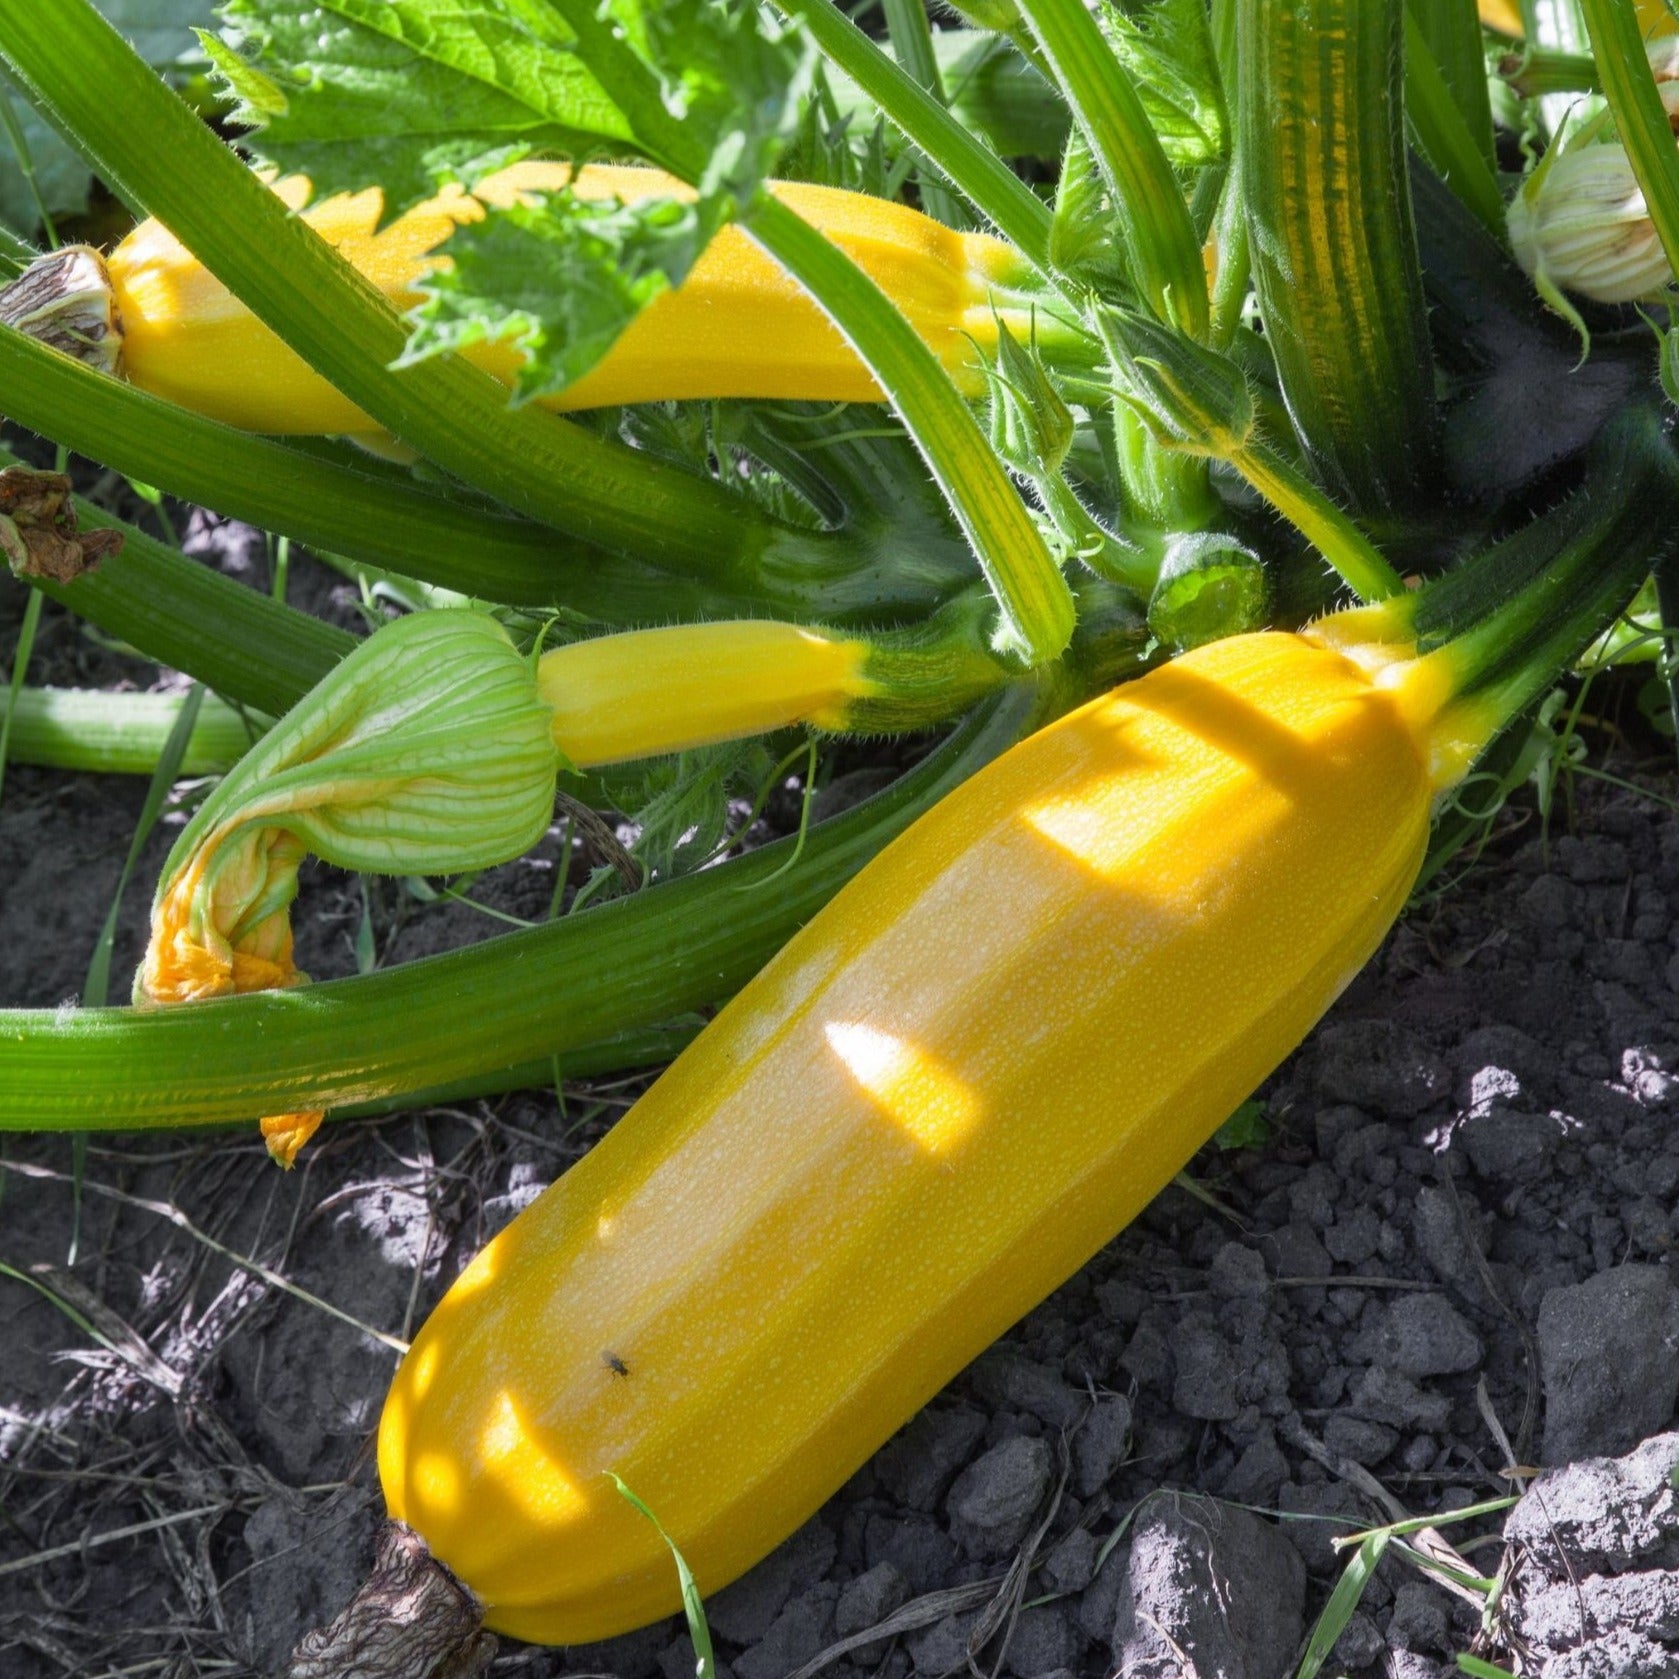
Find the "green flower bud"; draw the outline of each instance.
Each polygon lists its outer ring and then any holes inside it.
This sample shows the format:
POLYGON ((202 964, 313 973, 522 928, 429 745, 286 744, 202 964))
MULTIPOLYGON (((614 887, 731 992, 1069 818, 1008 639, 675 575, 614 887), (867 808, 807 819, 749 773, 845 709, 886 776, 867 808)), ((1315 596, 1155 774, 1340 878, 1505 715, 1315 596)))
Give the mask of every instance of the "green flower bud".
POLYGON ((985 371, 990 390, 990 437, 994 449, 1011 469, 1034 481, 1059 470, 1070 449, 1075 429, 1072 413, 1049 378, 1035 347, 1022 346, 999 316, 996 360, 986 362, 985 371))
POLYGON ((1098 320, 1108 354, 1117 397, 1137 412, 1163 447, 1194 455, 1231 460, 1245 449, 1254 427, 1254 406, 1245 374, 1236 362, 1147 315, 1113 308, 1099 310, 1098 320))

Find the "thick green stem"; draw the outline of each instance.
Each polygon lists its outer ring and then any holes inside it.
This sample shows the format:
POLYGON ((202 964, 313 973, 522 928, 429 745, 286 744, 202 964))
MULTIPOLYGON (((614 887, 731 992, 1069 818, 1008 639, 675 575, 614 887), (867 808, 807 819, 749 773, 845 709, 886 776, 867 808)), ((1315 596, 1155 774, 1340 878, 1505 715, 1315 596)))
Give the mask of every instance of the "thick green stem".
POLYGON ((675 570, 711 577, 749 574, 775 527, 720 485, 610 442, 535 407, 511 408, 504 387, 457 356, 434 358, 393 372, 408 335, 391 304, 265 186, 136 55, 86 0, 0 0, 0 51, 41 109, 76 136, 104 173, 120 182, 260 318, 383 428, 447 470, 518 511, 584 540, 675 570))
POLYGON ((1405 508, 1437 477, 1437 426, 1432 363, 1405 159, 1402 0, 1239 0, 1238 99, 1239 151, 1261 310, 1291 416, 1305 448, 1333 493, 1363 512, 1405 508))
POLYGON ((812 293, 886 390, 944 492, 972 546, 1002 613, 1001 645, 1029 666, 1054 659, 1066 646, 1075 622, 1072 596, 1027 509, 950 377, 907 321, 855 264, 823 235, 777 199, 761 194, 744 224, 753 237, 812 293))
MULTIPOLYGON (((884 7, 891 44, 897 60, 920 86, 939 104, 948 106, 925 7, 922 0, 884 0, 884 7)), ((968 225, 951 193, 936 173, 919 183, 922 208, 945 225, 961 227, 968 225)))
POLYGON ((0 325, 0 405, 13 420, 89 458, 164 491, 327 551, 482 598, 510 604, 568 609, 605 623, 630 625, 675 615, 841 615, 819 582, 766 581, 756 593, 731 594, 569 542, 547 527, 434 491, 368 461, 364 470, 298 446, 224 427, 92 370, 0 325))
POLYGON ((1047 272, 1051 212, 1016 175, 959 120, 935 100, 829 0, 776 0, 779 11, 807 26, 823 54, 848 75, 890 121, 939 168, 1001 235, 1015 244, 1034 265, 1047 272))
MULTIPOLYGON (((14 705, 0 692, 0 707, 10 711, 7 760, 82 772, 151 774, 156 768, 187 697, 179 693, 126 693, 76 689, 25 687, 14 705)), ((178 768, 180 775, 221 774, 243 753, 262 726, 260 722, 209 696, 203 701, 178 768)))
POLYGON ((1485 147, 1479 144, 1432 52, 1428 39, 1409 10, 1406 15, 1406 107, 1423 149, 1438 174, 1502 243, 1505 237, 1504 203, 1491 156, 1491 129, 1488 115, 1485 147))
POLYGON ((795 864, 792 840, 554 923, 442 956, 348 980, 145 1012, 128 1009, 0 1011, 0 1129, 126 1129, 216 1123, 266 1113, 370 1103, 570 1052, 717 1002, 734 991, 870 857, 928 807, 1041 720, 1046 688, 1031 682, 1012 691, 881 796, 811 831, 795 864))
POLYGON ((1300 530, 1362 602, 1382 601, 1403 591, 1403 581, 1354 522, 1275 450, 1262 443, 1251 443, 1231 455, 1230 463, 1273 507, 1300 530))
POLYGON ((1482 29, 1473 0, 1408 0, 1409 29, 1413 26, 1428 49, 1429 60, 1437 67, 1452 103, 1462 119, 1466 135, 1489 173, 1497 167, 1482 29))
POLYGON ((1207 289, 1200 248, 1183 194, 1133 84, 1082 0, 1022 0, 1021 9, 1053 68, 1111 191, 1132 279, 1156 315, 1198 338, 1205 336, 1208 323, 1207 289))
POLYGON ((1537 521, 1478 560, 1427 588, 1417 599, 1410 619, 1419 647, 1449 661, 1458 695, 1479 703, 1499 726, 1521 712, 1587 644, 1600 635, 1645 579, 1679 545, 1679 465, 1659 414, 1642 406, 1624 412, 1606 426, 1593 446, 1585 485, 1556 513, 1537 521))
POLYGON ((1646 54, 1636 13, 1626 0, 1580 0, 1602 87, 1670 268, 1679 275, 1679 151, 1646 54))

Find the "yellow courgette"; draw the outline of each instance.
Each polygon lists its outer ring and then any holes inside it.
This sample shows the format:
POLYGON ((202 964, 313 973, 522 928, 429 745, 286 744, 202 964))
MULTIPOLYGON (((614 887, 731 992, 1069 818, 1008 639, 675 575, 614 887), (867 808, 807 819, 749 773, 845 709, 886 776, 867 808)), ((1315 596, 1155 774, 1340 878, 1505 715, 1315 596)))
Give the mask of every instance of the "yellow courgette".
MULTIPOLYGON (((873 379, 817 305, 740 228, 728 226, 712 241, 679 289, 661 295, 635 320, 598 366, 548 404, 569 409, 651 400, 709 397, 872 401, 881 398, 873 379)), ((263 325, 160 224, 150 220, 134 230, 107 258, 122 341, 122 370, 139 387, 228 424, 269 433, 366 433, 373 424, 263 325)), ((833 188, 777 182, 771 190, 845 249, 889 294, 971 395, 984 389, 973 344, 996 342, 992 294, 1026 278, 1024 261, 1011 245, 983 234, 959 234, 904 206, 833 188)), ((303 218, 401 308, 419 301, 414 286, 454 228, 524 194, 559 190, 574 173, 567 163, 527 162, 490 176, 469 195, 454 187, 375 231, 382 198, 376 190, 330 199, 302 211, 303 218)), ((577 171, 573 190, 585 197, 693 196, 680 182, 651 169, 590 165, 577 171)), ((465 352, 499 378, 511 383, 520 358, 516 347, 492 341, 465 352)), ((308 202, 309 182, 292 176, 274 187, 294 208, 308 202)), ((1016 314, 1017 334, 1030 334, 1030 316, 1016 314)))
POLYGON ((483 1603, 489 1628, 554 1644, 603 1638, 677 1608, 676 1578, 658 1533, 614 1490, 614 1473, 654 1510, 708 1592, 734 1578, 815 1509, 917 1406, 1132 1218, 1308 1029, 1363 964, 1401 907, 1421 862, 1435 790, 1460 775, 1487 719, 1452 697, 1450 672, 1399 644, 1332 647, 1328 635, 1372 620, 1346 614, 1317 635, 1253 634, 1209 645, 1060 719, 981 772, 903 835, 773 960, 601 1143, 484 1249, 443 1299, 397 1373, 379 1428, 379 1468, 388 1506, 483 1603))

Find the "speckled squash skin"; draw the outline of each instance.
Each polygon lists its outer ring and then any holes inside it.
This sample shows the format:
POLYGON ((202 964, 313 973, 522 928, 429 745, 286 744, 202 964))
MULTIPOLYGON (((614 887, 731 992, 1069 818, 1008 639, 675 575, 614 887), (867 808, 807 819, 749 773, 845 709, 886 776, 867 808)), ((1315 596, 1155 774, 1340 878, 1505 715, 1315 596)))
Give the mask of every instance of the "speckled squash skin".
MULTIPOLYGON (((653 300, 592 371, 544 404, 559 410, 688 397, 879 401, 876 382, 819 308, 740 228, 729 226, 707 246, 682 286, 653 300)), ((139 225, 107 258, 124 339, 123 372, 139 387, 235 427, 275 434, 372 432, 374 425, 260 322, 159 223, 139 225)), ((984 389, 973 341, 996 342, 990 287, 1020 280, 1023 262, 1011 246, 987 235, 955 233, 913 209, 838 189, 776 182, 776 196, 821 228, 878 282, 972 395, 984 389)), ((472 198, 455 189, 410 210, 375 232, 381 201, 378 191, 335 197, 304 211, 302 216, 401 309, 419 301, 413 285, 455 226, 481 215, 478 201, 503 206, 526 192, 559 190, 572 172, 563 162, 514 164, 476 184, 472 198)), ((593 165, 580 170, 576 189, 581 197, 693 196, 681 183, 652 169, 593 165)), ((511 383, 520 357, 514 347, 495 342, 472 346, 466 356, 511 383)), ((275 189, 294 208, 307 201, 308 182, 290 177, 275 189)))
POLYGON ((797 1526, 936 1390, 1123 1227, 1302 1037, 1369 956, 1403 904, 1423 856, 1432 794, 1426 715, 1400 661, 1361 665, 1297 635, 1265 633, 1206 646, 1056 722, 971 779, 885 851, 769 964, 603 1141, 483 1250, 427 1321, 392 1385, 379 1433, 379 1467, 388 1503, 486 1603, 488 1626, 535 1642, 570 1643, 609 1636, 677 1609, 676 1575, 662 1541, 607 1478, 614 1471, 657 1513, 708 1592, 733 1579, 797 1526))

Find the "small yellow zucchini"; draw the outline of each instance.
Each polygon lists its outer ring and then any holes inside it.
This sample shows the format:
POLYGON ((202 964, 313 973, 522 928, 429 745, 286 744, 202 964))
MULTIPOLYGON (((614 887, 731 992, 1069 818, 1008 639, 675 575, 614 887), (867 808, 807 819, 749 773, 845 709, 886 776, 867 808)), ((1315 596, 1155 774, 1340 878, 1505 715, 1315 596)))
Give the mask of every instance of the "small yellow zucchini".
MULTIPOLYGON (((600 365, 547 404, 560 410, 684 397, 879 401, 880 392, 866 369, 817 305, 740 228, 729 226, 705 249, 681 287, 656 298, 628 328, 600 365)), ((135 229, 107 258, 123 343, 122 370, 137 386, 227 424, 268 433, 364 433, 377 428, 261 323, 162 226, 150 220, 135 229)), ((1028 270, 1013 246, 986 235, 957 233, 905 206, 833 188, 775 182, 775 195, 828 234, 881 285, 972 395, 984 388, 971 340, 995 343, 992 292, 1022 282, 1028 270)), ((304 218, 401 309, 419 302, 415 281, 440 259, 433 254, 457 226, 527 194, 560 190, 573 178, 569 163, 526 162, 489 176, 469 195, 455 187, 375 231, 382 200, 377 190, 332 198, 301 211, 304 218)), ((571 189, 586 198, 692 197, 683 184, 652 169, 589 164, 577 171, 571 189)), ((509 343, 492 341, 464 353, 510 384, 520 355, 509 343)), ((295 208, 308 203, 309 182, 292 176, 273 189, 295 208)), ((1029 316, 1016 319, 1019 336, 1030 334, 1029 316)))
POLYGON ((1058 720, 968 781, 886 850, 754 979, 608 1136, 480 1253, 427 1321, 396 1376, 379 1427, 378 1462, 388 1507, 482 1603, 489 1629, 565 1645, 610 1636, 678 1608, 677 1578, 658 1532, 616 1491, 615 1473, 653 1510, 708 1592, 736 1577, 816 1509, 914 1409, 1131 1220, 1306 1032, 1367 959, 1402 906, 1422 860, 1435 790, 1461 773, 1474 733, 1438 664, 1396 644, 1336 648, 1313 636, 1263 632, 1210 644, 1058 720))

